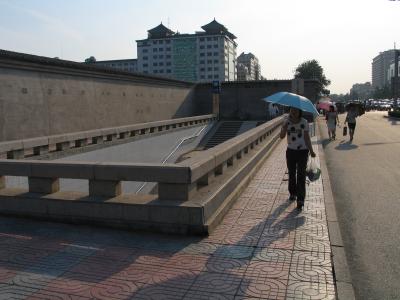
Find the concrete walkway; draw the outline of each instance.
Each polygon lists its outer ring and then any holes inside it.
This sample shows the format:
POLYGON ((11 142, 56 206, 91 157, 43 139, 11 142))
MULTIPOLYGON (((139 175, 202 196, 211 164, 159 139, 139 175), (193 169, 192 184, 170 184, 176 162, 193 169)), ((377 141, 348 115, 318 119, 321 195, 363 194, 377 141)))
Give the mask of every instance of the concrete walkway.
POLYGON ((322 184, 321 180, 309 185, 304 211, 299 213, 292 202, 288 202, 285 156, 286 144, 283 140, 263 165, 247 188, 214 232, 207 238, 172 236, 128 232, 99 228, 40 222, 0 217, 0 299, 300 299, 335 299, 334 282, 322 184))

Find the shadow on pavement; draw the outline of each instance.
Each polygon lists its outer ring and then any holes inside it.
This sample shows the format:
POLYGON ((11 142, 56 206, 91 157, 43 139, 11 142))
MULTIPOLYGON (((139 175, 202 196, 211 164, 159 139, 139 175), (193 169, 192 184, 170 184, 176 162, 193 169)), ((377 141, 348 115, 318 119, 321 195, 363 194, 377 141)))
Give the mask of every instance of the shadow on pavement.
POLYGON ((287 200, 282 203, 256 224, 248 229, 244 226, 240 240, 230 243, 208 243, 197 237, 166 236, 154 234, 140 234, 107 229, 100 230, 86 226, 75 226, 27 220, 23 224, 12 218, 2 218, 0 222, 2 229, 0 233, 1 249, 0 268, 8 274, 0 273, 0 282, 9 285, 15 284, 9 291, 17 293, 15 281, 21 282, 23 290, 27 286, 31 288, 26 296, 44 297, 51 293, 55 297, 66 295, 86 296, 90 298, 100 296, 108 298, 114 297, 130 299, 199 299, 200 295, 208 299, 247 299, 247 292, 252 292, 254 283, 251 277, 245 275, 247 268, 253 260, 255 249, 266 249, 306 222, 296 209, 289 208, 294 203, 287 200), (202 249, 191 252, 186 249, 197 246, 202 249), (256 248, 264 235, 262 248, 256 248), (203 248, 206 243, 211 249, 203 248))
POLYGON ((338 146, 335 147, 336 150, 353 150, 358 148, 358 145, 352 144, 352 142, 348 141, 347 142, 341 141, 338 146))

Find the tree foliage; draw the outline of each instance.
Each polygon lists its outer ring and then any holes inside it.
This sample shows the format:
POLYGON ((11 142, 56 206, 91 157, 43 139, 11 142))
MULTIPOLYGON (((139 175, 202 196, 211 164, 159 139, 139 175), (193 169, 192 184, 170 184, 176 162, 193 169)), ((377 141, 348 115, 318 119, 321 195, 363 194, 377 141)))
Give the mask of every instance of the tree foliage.
POLYGON ((85 59, 85 63, 95 63, 96 62, 96 58, 93 56, 88 57, 90 58, 85 59))
POLYGON ((296 68, 295 73, 295 78, 310 79, 314 79, 319 81, 318 92, 320 94, 325 95, 329 95, 330 91, 325 88, 330 85, 331 81, 330 80, 326 78, 323 68, 322 68, 317 60, 313 59, 314 60, 309 60, 302 63, 296 68))

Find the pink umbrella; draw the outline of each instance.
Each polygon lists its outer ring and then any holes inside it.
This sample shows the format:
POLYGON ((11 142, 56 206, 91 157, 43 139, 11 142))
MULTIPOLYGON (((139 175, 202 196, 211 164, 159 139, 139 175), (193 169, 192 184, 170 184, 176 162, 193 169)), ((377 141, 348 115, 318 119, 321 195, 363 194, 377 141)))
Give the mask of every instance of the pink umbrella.
POLYGON ((323 109, 324 110, 329 111, 331 105, 332 107, 332 104, 335 108, 335 112, 336 111, 336 107, 333 102, 327 101, 323 101, 325 102, 319 102, 317 105, 317 109, 319 110, 323 109))

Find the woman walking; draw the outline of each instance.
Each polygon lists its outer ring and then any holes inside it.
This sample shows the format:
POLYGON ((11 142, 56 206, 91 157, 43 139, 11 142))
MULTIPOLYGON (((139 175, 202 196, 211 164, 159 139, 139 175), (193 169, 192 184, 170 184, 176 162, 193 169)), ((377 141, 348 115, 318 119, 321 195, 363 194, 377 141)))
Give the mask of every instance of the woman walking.
POLYGON ((290 195, 290 200, 293 201, 297 199, 297 207, 300 211, 303 207, 306 194, 306 188, 305 184, 306 176, 306 169, 309 152, 312 158, 316 156, 313 150, 309 134, 309 126, 307 120, 302 117, 302 111, 296 108, 290 107, 289 116, 285 121, 281 129, 280 138, 283 139, 286 135, 288 144, 286 154, 287 165, 289 174, 289 183, 288 187, 290 195))
POLYGON ((358 113, 357 109, 355 105, 351 103, 350 105, 349 103, 349 110, 348 112, 344 124, 348 123, 350 139, 350 143, 353 139, 356 125, 356 118, 358 117, 358 113))
POLYGON ((329 108, 329 112, 326 113, 326 120, 328 129, 329 139, 331 140, 335 140, 336 138, 336 127, 339 122, 338 114, 337 113, 333 105, 332 104, 329 108))

